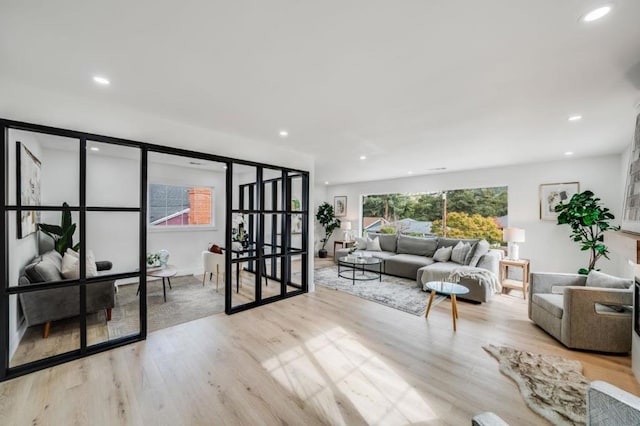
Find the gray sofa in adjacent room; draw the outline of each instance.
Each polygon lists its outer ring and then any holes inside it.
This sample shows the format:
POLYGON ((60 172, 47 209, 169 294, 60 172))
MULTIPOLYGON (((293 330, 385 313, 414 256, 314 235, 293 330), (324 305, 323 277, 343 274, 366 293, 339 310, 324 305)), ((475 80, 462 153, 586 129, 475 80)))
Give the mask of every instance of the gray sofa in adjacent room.
MULTIPOLYGON (((20 293, 19 298, 27 326, 45 324, 43 337, 48 337, 49 328, 52 321, 54 321, 79 315, 79 286, 72 286, 45 290, 20 293)), ((19 279, 19 286, 27 286, 39 283, 60 281, 65 279, 61 273, 62 256, 57 252, 53 250, 35 258, 24 268, 24 272, 19 279)), ((111 320, 111 310, 115 305, 115 291, 114 280, 104 280, 106 281, 87 284, 86 299, 87 312, 93 313, 106 309, 107 320, 111 320)), ((112 266, 110 262, 96 262, 98 271, 110 270, 112 266)))
MULTIPOLYGON (((496 280, 498 279, 499 261, 503 255, 503 250, 491 250, 487 241, 475 239, 463 239, 434 237, 417 237, 400 234, 383 234, 369 233, 368 238, 373 239, 378 238, 381 251, 366 250, 366 239, 356 239, 357 243, 356 252, 384 259, 384 273, 390 275, 416 280, 416 285, 422 289, 425 282, 446 280, 453 271, 469 271, 478 270, 489 271, 496 280), (460 241, 469 243, 471 250, 464 261, 454 261, 438 262, 432 257, 439 248, 456 246, 460 241)), ((478 279, 463 277, 458 282, 469 289, 469 293, 459 297, 476 302, 488 302, 494 293, 493 289, 489 286, 482 284, 478 279)), ((336 251, 334 255, 334 262, 338 263, 338 259, 349 254, 350 249, 343 248, 336 251)))

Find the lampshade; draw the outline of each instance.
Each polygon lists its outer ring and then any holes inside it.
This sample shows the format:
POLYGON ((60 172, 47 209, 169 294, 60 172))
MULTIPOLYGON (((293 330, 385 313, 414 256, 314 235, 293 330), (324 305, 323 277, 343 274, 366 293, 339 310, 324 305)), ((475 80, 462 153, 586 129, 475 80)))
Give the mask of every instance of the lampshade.
POLYGON ((504 241, 509 242, 513 242, 517 243, 521 242, 525 242, 525 230, 520 228, 510 228, 512 227, 503 229, 503 237, 504 241))
POLYGON ((351 230, 351 222, 346 221, 342 221, 341 224, 340 229, 343 230, 351 230))

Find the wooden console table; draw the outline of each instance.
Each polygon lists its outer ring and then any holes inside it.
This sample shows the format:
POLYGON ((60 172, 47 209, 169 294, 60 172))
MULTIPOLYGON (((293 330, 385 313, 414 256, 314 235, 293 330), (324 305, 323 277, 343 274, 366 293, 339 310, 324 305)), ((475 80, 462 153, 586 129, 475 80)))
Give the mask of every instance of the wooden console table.
POLYGON ((523 297, 525 300, 527 296, 530 268, 530 261, 526 259, 510 260, 512 259, 504 259, 499 261, 499 272, 500 282, 503 288, 503 292, 506 289, 521 289, 523 293, 523 297), (522 268, 522 280, 510 279, 508 273, 509 267, 522 268))

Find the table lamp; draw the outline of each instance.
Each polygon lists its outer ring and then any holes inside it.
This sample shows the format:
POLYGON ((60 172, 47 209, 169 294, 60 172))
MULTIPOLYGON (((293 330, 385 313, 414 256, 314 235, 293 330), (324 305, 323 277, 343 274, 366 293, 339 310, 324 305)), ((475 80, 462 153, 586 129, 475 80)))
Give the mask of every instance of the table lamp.
POLYGON ((351 227, 351 222, 346 221, 342 221, 341 224, 340 229, 344 231, 344 241, 349 242, 350 240, 350 233, 352 228, 351 227))
POLYGON ((525 242, 525 229, 510 227, 503 229, 503 238, 508 244, 508 254, 507 258, 513 260, 519 260, 519 248, 518 243, 525 242))

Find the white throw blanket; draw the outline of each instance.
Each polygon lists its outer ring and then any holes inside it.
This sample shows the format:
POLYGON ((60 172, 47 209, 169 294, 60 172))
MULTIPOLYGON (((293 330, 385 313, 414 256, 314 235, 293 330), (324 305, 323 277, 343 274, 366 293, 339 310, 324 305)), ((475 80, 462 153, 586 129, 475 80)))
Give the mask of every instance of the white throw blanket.
POLYGON ((468 278, 477 280, 480 284, 480 285, 488 287, 492 289, 494 293, 500 293, 502 290, 501 284, 495 274, 488 270, 477 268, 460 268, 452 271, 446 281, 457 282, 462 278, 468 278))

